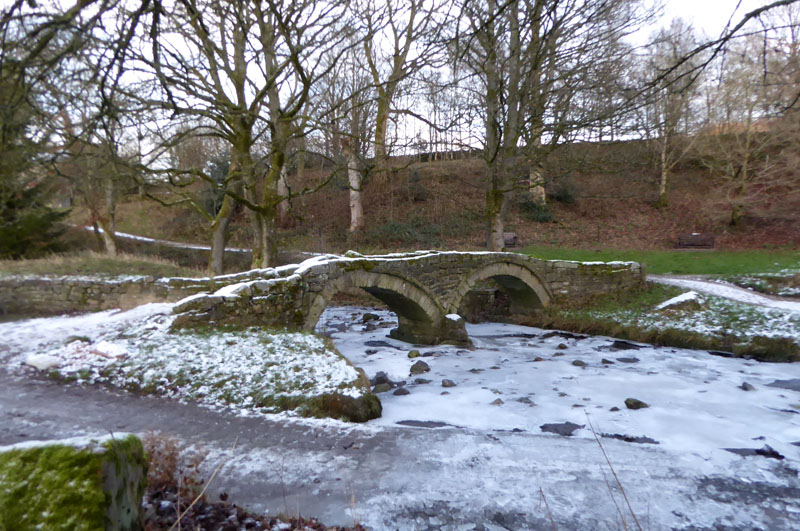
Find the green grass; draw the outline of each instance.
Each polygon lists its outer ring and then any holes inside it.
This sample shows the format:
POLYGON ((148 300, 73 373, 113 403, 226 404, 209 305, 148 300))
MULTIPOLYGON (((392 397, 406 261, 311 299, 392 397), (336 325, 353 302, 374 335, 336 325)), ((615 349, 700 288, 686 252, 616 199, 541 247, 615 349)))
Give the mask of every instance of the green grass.
POLYGON ((52 275, 56 276, 69 275, 92 275, 109 276, 138 275, 160 277, 195 277, 202 276, 202 272, 196 269, 179 266, 173 262, 157 258, 123 254, 113 256, 92 252, 85 252, 80 254, 64 255, 54 255, 45 258, 26 260, 0 260, 0 275, 52 275))
POLYGON ((587 249, 572 249, 538 246, 529 246, 521 250, 522 253, 538 258, 553 260, 596 261, 633 261, 646 264, 648 273, 664 274, 730 275, 777 272, 786 269, 800 269, 800 252, 791 250, 706 251, 623 250, 601 249, 597 250, 587 249))

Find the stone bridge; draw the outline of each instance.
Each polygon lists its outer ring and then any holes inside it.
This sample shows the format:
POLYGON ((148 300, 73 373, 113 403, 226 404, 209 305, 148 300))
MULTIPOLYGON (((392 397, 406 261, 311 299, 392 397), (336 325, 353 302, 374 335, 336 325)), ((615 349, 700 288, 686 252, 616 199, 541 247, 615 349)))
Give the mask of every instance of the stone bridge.
POLYGON ((541 260, 514 253, 422 251, 411 253, 366 256, 350 251, 343 256, 327 255, 315 257, 298 264, 214 277, 215 292, 191 296, 176 306, 176 327, 217 324, 253 325, 313 330, 321 314, 336 294, 359 288, 385 303, 398 316, 399 326, 390 333, 391 337, 414 343, 430 344, 447 343, 469 343, 461 311, 466 295, 475 289, 490 283, 508 295, 511 314, 528 314, 544 307, 570 300, 601 295, 641 286, 646 276, 639 264, 630 262, 586 263, 541 260))

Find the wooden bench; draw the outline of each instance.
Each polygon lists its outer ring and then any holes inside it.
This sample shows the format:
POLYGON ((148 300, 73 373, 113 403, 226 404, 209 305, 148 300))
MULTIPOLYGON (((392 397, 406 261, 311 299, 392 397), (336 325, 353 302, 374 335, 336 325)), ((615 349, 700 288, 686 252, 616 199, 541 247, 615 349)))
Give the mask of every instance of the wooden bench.
POLYGON ((677 244, 677 248, 682 249, 713 249, 715 246, 715 235, 712 233, 689 233, 685 234, 679 235, 677 244))
POLYGON ((517 235, 513 232, 503 232, 504 242, 504 246, 507 248, 514 248, 519 246, 519 240, 517 235))

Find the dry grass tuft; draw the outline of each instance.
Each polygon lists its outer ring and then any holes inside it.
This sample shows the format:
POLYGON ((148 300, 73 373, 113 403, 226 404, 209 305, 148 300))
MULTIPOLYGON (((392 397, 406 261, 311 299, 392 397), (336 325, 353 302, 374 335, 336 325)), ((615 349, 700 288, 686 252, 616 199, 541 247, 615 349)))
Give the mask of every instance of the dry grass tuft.
POLYGON ((123 253, 113 256, 92 251, 85 251, 80 253, 68 254, 56 254, 41 258, 25 260, 0 260, 0 274, 13 275, 92 275, 112 276, 131 275, 140 275, 160 277, 181 276, 197 277, 203 274, 199 269, 194 269, 181 266, 172 261, 156 257, 127 254, 123 253))

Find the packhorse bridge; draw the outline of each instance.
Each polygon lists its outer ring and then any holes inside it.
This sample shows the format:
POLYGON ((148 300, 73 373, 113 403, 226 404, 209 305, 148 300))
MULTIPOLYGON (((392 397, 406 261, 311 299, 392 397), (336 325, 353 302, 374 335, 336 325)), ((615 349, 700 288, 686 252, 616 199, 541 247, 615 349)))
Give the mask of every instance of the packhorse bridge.
POLYGON ((216 277, 212 280, 217 291, 190 296, 176 306, 176 327, 218 324, 254 325, 313 330, 321 314, 337 293, 360 288, 385 303, 398 317, 399 326, 390 333, 391 337, 414 343, 429 344, 469 342, 460 312, 468 292, 492 282, 509 297, 511 314, 525 315, 552 304, 612 293, 641 286, 645 277, 643 267, 633 262, 587 263, 541 260, 514 253, 421 251, 417 252, 366 256, 351 251, 343 255, 321 255, 297 264, 216 277))

